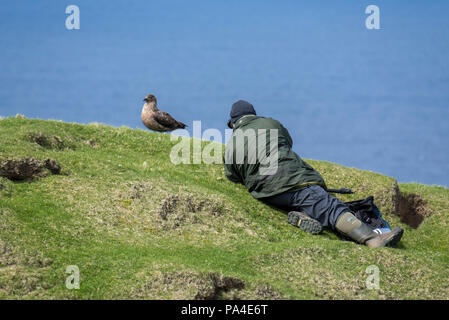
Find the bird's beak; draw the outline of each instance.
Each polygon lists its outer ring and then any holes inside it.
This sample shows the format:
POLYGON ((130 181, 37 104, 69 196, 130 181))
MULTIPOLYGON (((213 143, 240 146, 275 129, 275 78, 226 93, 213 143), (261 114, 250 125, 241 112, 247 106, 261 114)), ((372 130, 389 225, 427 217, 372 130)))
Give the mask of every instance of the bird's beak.
POLYGON ((146 98, 144 98, 143 101, 146 101, 146 98))

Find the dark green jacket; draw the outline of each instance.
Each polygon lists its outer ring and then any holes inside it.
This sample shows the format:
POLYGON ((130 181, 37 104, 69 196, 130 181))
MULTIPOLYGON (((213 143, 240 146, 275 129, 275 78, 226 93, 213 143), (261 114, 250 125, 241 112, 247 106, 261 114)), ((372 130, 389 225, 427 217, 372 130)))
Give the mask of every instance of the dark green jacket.
MULTIPOLYGON (((298 156, 292 149, 292 139, 290 135, 280 122, 271 118, 267 118, 251 115, 247 115, 239 119, 234 125, 232 136, 225 149, 224 164, 226 177, 231 181, 244 184, 254 198, 262 198, 276 195, 295 188, 299 189, 308 185, 317 184, 326 188, 324 180, 320 174, 298 156), (270 151, 270 129, 275 129, 278 133, 278 156, 276 161, 274 149, 270 151), (266 132, 265 152, 260 152, 261 148, 257 147, 259 142, 263 146, 263 139, 257 133, 259 129, 269 129, 260 131, 266 132), (240 157, 240 162, 237 156, 238 149, 242 152, 242 145, 244 150, 240 157), (270 167, 272 172, 262 171, 270 167), (251 154, 257 154, 257 157, 251 156, 251 154), (267 159, 272 156, 271 162, 267 159), (257 153, 253 148, 256 147, 257 153)), ((272 148, 276 143, 271 143, 272 148)))

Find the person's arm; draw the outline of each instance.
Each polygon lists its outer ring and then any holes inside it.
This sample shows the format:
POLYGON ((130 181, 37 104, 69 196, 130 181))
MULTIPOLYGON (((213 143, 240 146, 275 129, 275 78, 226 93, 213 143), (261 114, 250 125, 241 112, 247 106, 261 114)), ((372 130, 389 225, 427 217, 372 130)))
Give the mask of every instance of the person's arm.
POLYGON ((227 179, 235 183, 242 183, 242 180, 239 173, 237 172, 232 164, 224 164, 225 172, 227 179))
POLYGON ((291 148, 293 145, 293 141, 287 129, 280 123, 281 130, 283 131, 283 135, 287 138, 287 140, 291 148))
POLYGON ((225 152, 223 154, 223 162, 225 171, 225 175, 229 181, 236 183, 243 183, 243 181, 240 174, 236 168, 234 164, 234 156, 233 145, 232 143, 228 143, 225 148, 225 152))

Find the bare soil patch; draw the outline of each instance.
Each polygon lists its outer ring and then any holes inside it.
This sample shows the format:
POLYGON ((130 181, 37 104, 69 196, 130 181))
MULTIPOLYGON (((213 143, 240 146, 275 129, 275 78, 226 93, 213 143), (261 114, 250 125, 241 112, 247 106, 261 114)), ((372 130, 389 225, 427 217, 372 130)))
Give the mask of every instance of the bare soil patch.
POLYGON ((64 141, 59 137, 55 135, 48 135, 44 133, 40 132, 38 133, 30 133, 27 137, 30 142, 33 142, 47 149, 54 149, 59 150, 70 149, 74 149, 74 146, 64 141))
POLYGON ((423 222, 425 218, 430 216, 432 213, 425 200, 418 194, 410 194, 402 193, 399 188, 397 183, 395 187, 396 191, 393 196, 394 210, 395 214, 400 217, 400 220, 415 229, 423 222))
MULTIPOLYGON (((233 277, 225 276, 221 274, 214 273, 210 273, 206 279, 206 285, 199 289, 198 293, 194 297, 195 300, 216 300, 222 298, 223 294, 228 292, 234 289, 239 290, 243 289, 245 285, 243 280, 233 277)), ((234 296, 233 298, 235 299, 238 297, 234 296)))
POLYGON ((189 194, 181 194, 179 195, 171 195, 163 199, 159 209, 159 216, 162 221, 162 224, 168 228, 174 229, 182 225, 187 222, 196 223, 198 220, 197 214, 206 214, 210 216, 219 216, 223 214, 224 210, 224 206, 219 200, 213 199, 200 199, 199 197, 189 194))
POLYGON ((183 270, 179 271, 163 272, 157 271, 147 278, 145 285, 131 293, 132 298, 157 298, 167 294, 169 295, 164 298, 175 299, 213 300, 224 299, 239 299, 238 295, 245 287, 244 281, 235 277, 227 276, 214 272, 199 272, 183 270))
POLYGON ((32 158, 23 158, 25 159, 11 160, 11 159, 0 162, 0 176, 1 176, 13 181, 17 181, 31 179, 35 177, 44 177, 48 175, 48 171, 53 174, 61 174, 61 167, 56 161, 51 159, 47 159, 43 161, 32 158))

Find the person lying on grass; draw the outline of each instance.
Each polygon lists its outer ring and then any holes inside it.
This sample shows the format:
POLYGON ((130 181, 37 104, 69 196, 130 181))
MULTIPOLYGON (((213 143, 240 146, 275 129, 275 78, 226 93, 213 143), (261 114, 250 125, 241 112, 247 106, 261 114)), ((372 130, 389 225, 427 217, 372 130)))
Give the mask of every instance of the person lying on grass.
POLYGON ((275 119, 257 116, 254 107, 247 101, 239 100, 232 105, 228 127, 233 129, 232 136, 225 149, 224 161, 225 175, 230 181, 243 184, 253 197, 275 207, 291 211, 288 216, 297 219, 295 223, 301 230, 315 234, 321 231, 322 226, 330 228, 334 231, 359 243, 372 247, 394 246, 401 240, 404 230, 398 226, 392 230, 381 234, 374 232, 372 228, 358 219, 346 204, 328 193, 324 178, 292 150, 293 141, 287 130, 280 122, 275 119))

